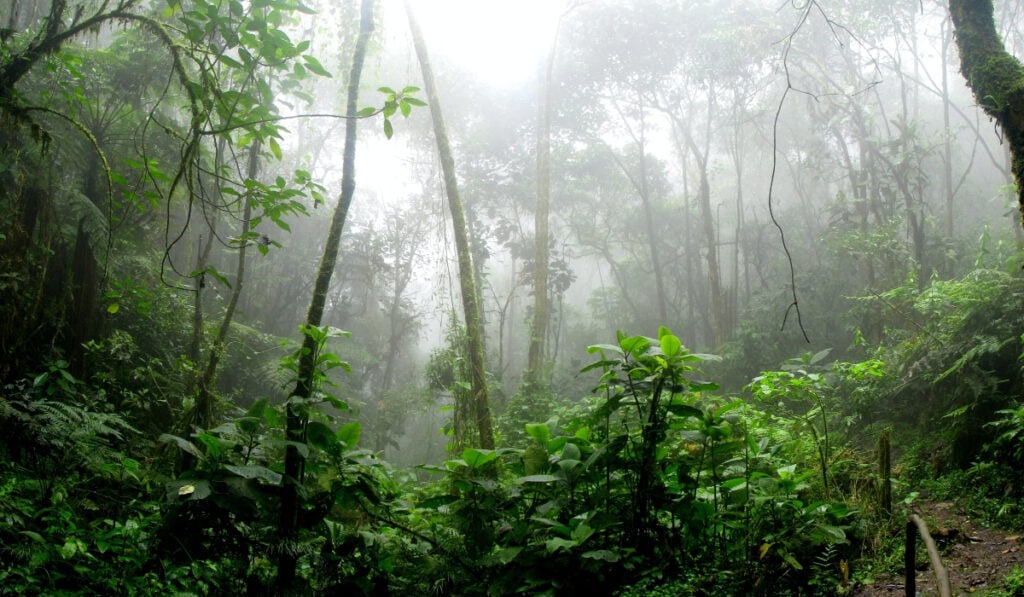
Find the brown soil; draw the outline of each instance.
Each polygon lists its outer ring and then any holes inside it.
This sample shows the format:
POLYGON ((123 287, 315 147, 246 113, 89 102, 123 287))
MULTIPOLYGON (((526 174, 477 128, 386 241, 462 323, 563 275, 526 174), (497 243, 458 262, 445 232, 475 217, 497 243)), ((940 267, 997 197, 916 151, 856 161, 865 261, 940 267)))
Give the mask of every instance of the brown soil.
MULTIPOLYGON (((914 511, 927 523, 930 533, 937 543, 943 564, 946 569, 953 596, 984 595, 1002 588, 1004 578, 1015 566, 1024 564, 1024 547, 1020 535, 984 526, 967 517, 952 503, 918 504, 914 511)), ((905 595, 905 578, 878 575, 873 584, 856 587, 851 594, 856 597, 905 595)), ((932 596, 938 595, 936 577, 921 547, 918 552, 916 576, 917 595, 932 596)))

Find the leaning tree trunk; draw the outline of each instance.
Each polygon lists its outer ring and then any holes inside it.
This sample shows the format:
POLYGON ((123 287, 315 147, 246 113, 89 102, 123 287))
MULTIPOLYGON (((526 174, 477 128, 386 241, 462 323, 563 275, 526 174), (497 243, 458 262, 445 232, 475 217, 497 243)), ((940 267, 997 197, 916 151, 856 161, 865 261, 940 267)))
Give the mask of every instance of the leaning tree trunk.
POLYGON ((961 60, 961 71, 978 102, 986 112, 998 122, 1005 134, 1012 157, 1012 169, 1017 186, 1019 205, 1024 214, 1024 67, 1018 59, 1006 51, 995 27, 993 0, 950 0, 949 7, 961 60))
MULTIPOLYGON (((192 422, 201 429, 212 428, 215 397, 213 389, 219 364, 224 352, 226 341, 244 284, 247 249, 252 213, 252 196, 247 196, 244 204, 239 238, 242 239, 238 253, 235 279, 229 301, 217 335, 210 350, 206 366, 198 381, 195 407, 192 422)), ((254 180, 257 175, 259 166, 259 152, 261 144, 255 140, 250 147, 247 169, 247 177, 254 180)), ((201 304, 197 298, 196 308, 201 312, 201 304)))
MULTIPOLYGON (((296 447, 306 441, 305 429, 308 418, 304 402, 310 398, 314 387, 317 346, 313 337, 306 333, 300 355, 297 384, 286 406, 286 438, 290 444, 286 447, 284 477, 279 525, 280 553, 278 565, 277 588, 280 593, 290 594, 294 583, 297 560, 298 517, 300 506, 298 487, 303 482, 305 460, 296 447)), ((356 43, 348 86, 341 194, 334 212, 315 281, 313 293, 306 319, 306 326, 321 326, 328 291, 338 255, 341 236, 355 189, 355 158, 359 85, 370 36, 373 30, 373 0, 362 0, 360 30, 356 43)))
POLYGON ((408 0, 405 5, 416 53, 420 63, 424 85, 430 109, 452 222, 459 264, 459 276, 466 327, 467 347, 470 370, 470 385, 473 398, 472 409, 478 434, 479 446, 485 449, 494 449, 494 440, 489 405, 489 399, 486 374, 482 311, 476 284, 465 214, 458 188, 453 156, 441 110, 430 61, 420 28, 408 0))

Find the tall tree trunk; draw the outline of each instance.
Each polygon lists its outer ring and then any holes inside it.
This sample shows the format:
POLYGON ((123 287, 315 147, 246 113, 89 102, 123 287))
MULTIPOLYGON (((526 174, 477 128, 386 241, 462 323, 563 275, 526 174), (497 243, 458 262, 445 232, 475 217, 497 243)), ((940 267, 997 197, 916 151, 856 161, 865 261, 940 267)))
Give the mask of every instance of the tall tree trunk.
MULTIPOLYGON (((303 483, 305 460, 296 446, 305 442, 308 417, 303 403, 310 398, 314 387, 317 346, 313 336, 305 334, 298 367, 298 379, 292 396, 286 406, 286 439, 291 443, 286 448, 284 477, 279 525, 280 547, 277 582, 278 591, 286 594, 291 592, 294 584, 297 560, 298 516, 300 506, 298 487, 303 483)), ((355 189, 355 159, 359 86, 368 44, 373 28, 373 0, 362 0, 360 28, 356 43, 348 85, 341 193, 334 212, 320 263, 306 320, 306 326, 321 326, 328 292, 339 250, 341 236, 355 189)))
POLYGON ((547 58, 539 101, 537 148, 537 202, 535 212, 534 273, 533 281, 534 307, 531 323, 527 370, 528 391, 543 391, 547 385, 545 369, 545 344, 550 315, 548 291, 549 267, 549 218, 551 163, 550 148, 553 68, 557 44, 557 31, 547 58))
MULTIPOLYGON (((199 275, 194 280, 194 295, 193 299, 194 307, 192 325, 193 326, 188 355, 194 366, 198 367, 201 354, 203 319, 202 303, 205 286, 205 275, 199 275)), ((195 270, 202 271, 206 268, 214 241, 221 211, 223 206, 219 203, 205 219, 209 233, 205 245, 201 234, 198 240, 195 270)), ((220 138, 215 145, 215 153, 214 157, 215 171, 222 165, 226 139, 220 138)), ((214 189, 204 189, 209 193, 221 204, 222 198, 215 180, 214 189)), ((189 389, 190 393, 194 390, 194 385, 198 383, 198 379, 194 379, 189 389)))
POLYGON ((644 95, 638 92, 639 131, 635 132, 629 125, 626 115, 616 106, 624 126, 638 149, 638 177, 632 174, 624 161, 615 154, 611 147, 605 144, 611 156, 627 178, 640 198, 645 221, 647 240, 655 283, 656 299, 660 324, 668 324, 668 315, 667 302, 660 256, 649 189, 646 154, 646 125, 644 95))
MULTIPOLYGON (((206 366, 198 381, 193 424, 203 429, 212 428, 215 397, 213 389, 220 360, 223 355, 225 344, 244 284, 247 250, 253 200, 251 196, 247 196, 244 204, 239 238, 242 239, 238 252, 235 280, 232 286, 232 292, 216 338, 210 350, 206 366)), ((257 139, 250 145, 246 176, 251 180, 255 179, 258 173, 260 144, 257 139)), ((200 305, 197 298, 197 311, 200 305)), ((211 240, 213 234, 211 229, 211 240)))
MULTIPOLYGON (((948 62, 949 46, 952 41, 945 20, 942 27, 941 74, 941 90, 943 110, 943 187, 945 198, 945 228, 947 240, 952 241, 954 232, 954 189, 952 175, 952 131, 950 123, 950 117, 951 103, 949 91, 948 62)), ((952 273, 952 260, 948 259, 947 272, 952 273)))
MULTIPOLYGON (((724 308, 721 286, 717 236, 715 232, 714 214, 711 207, 710 188, 708 177, 708 162, 709 150, 706 146, 702 152, 688 126, 680 120, 678 116, 673 113, 672 118, 686 145, 697 161, 698 171, 698 205, 701 216, 701 223, 707 250, 706 258, 713 326, 712 346, 720 346, 724 340, 723 326, 724 308)), ((709 103, 708 116, 710 122, 712 109, 709 103)))
POLYGON ((961 60, 961 71, 978 102, 988 114, 996 120, 1004 131, 1012 156, 1012 169, 1017 186, 1019 206, 1024 213, 1024 67, 1018 59, 1006 51, 995 27, 993 0, 950 0, 949 7, 961 60))
POLYGON ((668 316, 667 301, 663 278, 663 271, 651 203, 647 170, 646 147, 646 127, 643 102, 641 96, 640 107, 640 126, 638 143, 639 155, 639 188, 644 214, 652 265, 655 281, 658 310, 660 325, 669 325, 668 316))
POLYGON ((459 194, 453 156, 446 130, 431 66, 421 30, 408 0, 405 5, 416 53, 420 63, 425 90, 430 109, 452 221, 454 238, 458 257, 460 286, 466 326, 466 335, 473 409, 479 445, 485 449, 494 449, 494 440, 489 404, 489 395, 486 380, 486 373, 482 311, 478 293, 464 208, 459 194))

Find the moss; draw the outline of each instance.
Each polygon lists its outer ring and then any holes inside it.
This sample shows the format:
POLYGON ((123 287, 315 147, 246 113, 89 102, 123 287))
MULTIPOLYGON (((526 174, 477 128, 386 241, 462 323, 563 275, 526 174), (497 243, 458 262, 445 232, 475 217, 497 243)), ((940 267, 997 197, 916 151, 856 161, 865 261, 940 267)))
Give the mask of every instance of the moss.
POLYGON ((1017 103, 1024 92, 1024 66, 1015 58, 1005 53, 990 55, 979 64, 972 67, 969 73, 969 78, 972 88, 978 89, 979 101, 988 112, 994 115, 1003 115, 1012 102, 1017 103))
POLYGON ((950 0, 949 6, 961 59, 961 70, 979 103, 988 114, 994 117, 1005 132, 1012 154, 1012 170, 1018 186, 1018 199, 1024 212, 1024 130, 1024 67, 1018 59, 1006 51, 995 27, 992 0, 950 0))

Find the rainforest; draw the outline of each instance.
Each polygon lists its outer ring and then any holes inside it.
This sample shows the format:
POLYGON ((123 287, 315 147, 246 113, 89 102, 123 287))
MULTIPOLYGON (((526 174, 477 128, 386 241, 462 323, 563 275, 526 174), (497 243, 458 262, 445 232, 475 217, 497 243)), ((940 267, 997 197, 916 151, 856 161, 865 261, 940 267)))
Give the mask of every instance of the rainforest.
POLYGON ((1019 0, 91 0, 3 0, 0 8, 0 595, 733 596, 1024 595, 1024 65, 1024 11, 1019 0))

